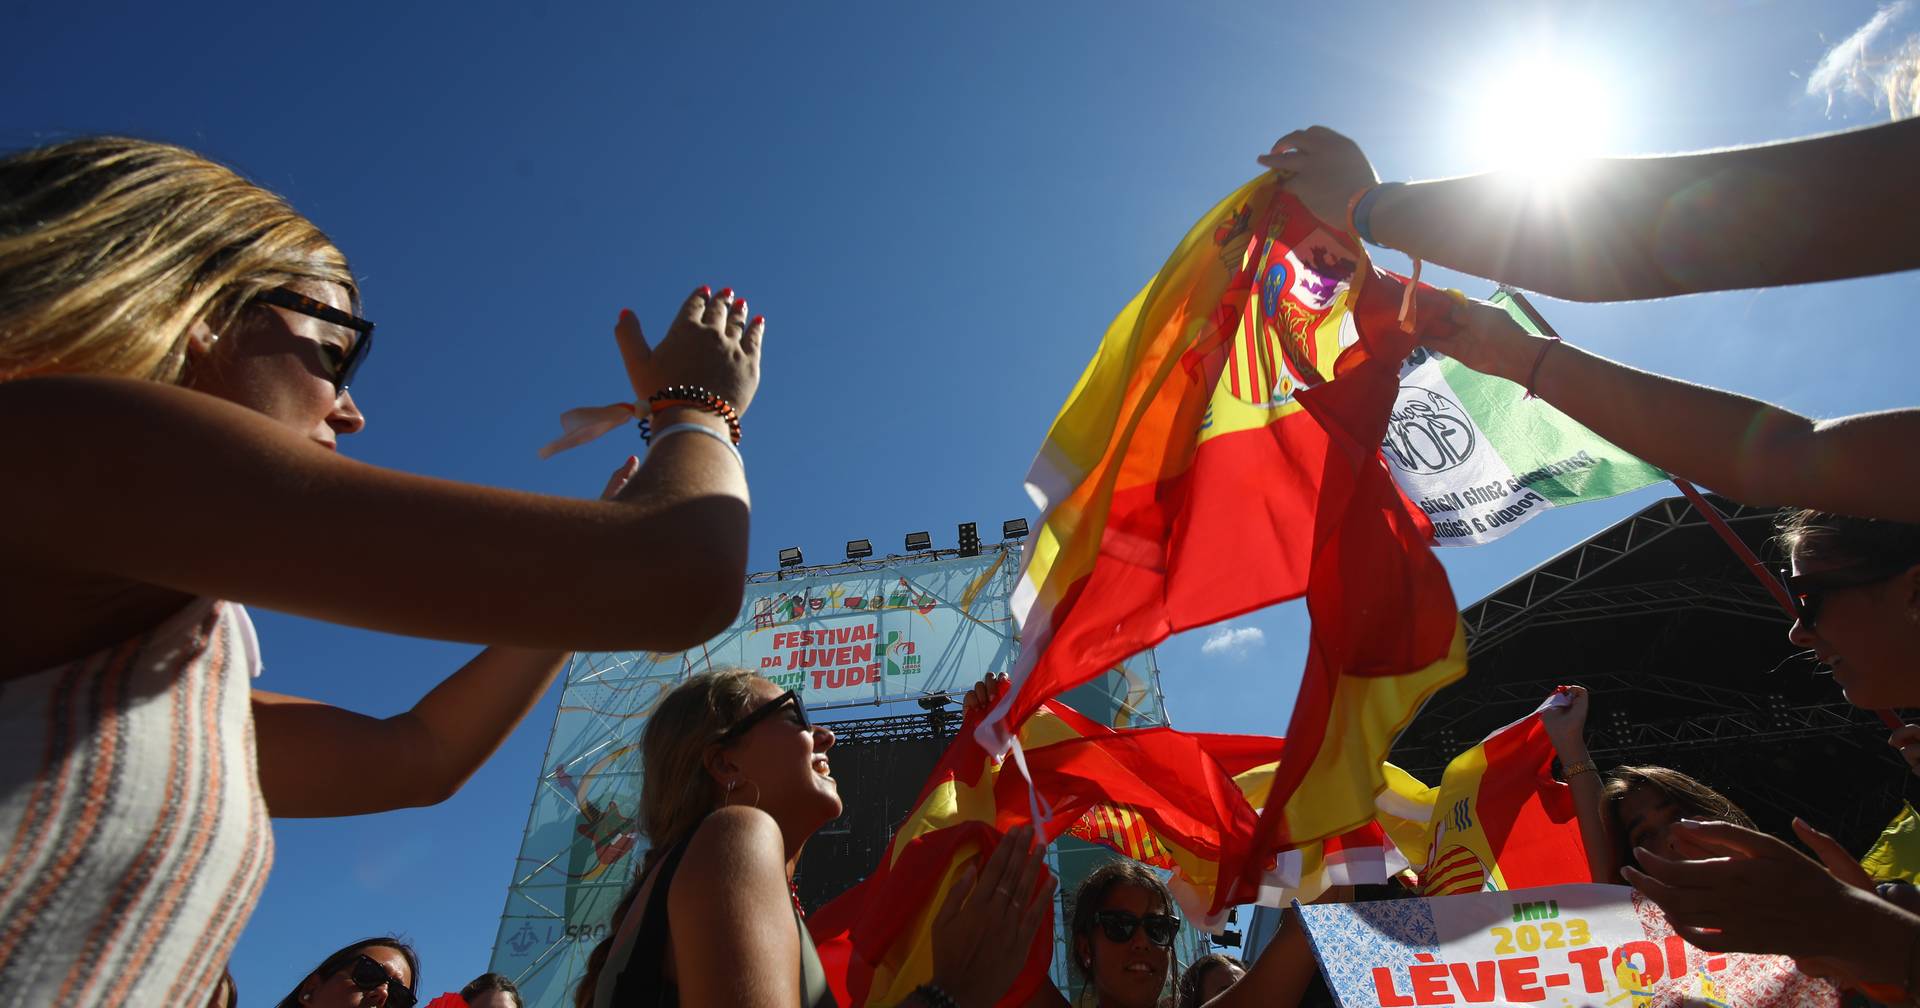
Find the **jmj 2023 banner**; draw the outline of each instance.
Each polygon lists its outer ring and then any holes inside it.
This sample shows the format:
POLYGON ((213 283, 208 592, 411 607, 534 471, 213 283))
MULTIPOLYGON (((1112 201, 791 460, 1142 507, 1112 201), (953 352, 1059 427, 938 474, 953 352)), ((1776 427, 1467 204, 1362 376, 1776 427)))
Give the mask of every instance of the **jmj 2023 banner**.
POLYGON ((1676 935, 1657 906, 1625 886, 1569 885, 1420 899, 1300 907, 1327 981, 1343 1008, 1423 1008, 1446 1005, 1607 1006, 1614 1008, 1680 1008, 1683 1004, 1727 1008, 1835 1008, 1839 994, 1829 983, 1802 975, 1787 957, 1702 952, 1676 935))

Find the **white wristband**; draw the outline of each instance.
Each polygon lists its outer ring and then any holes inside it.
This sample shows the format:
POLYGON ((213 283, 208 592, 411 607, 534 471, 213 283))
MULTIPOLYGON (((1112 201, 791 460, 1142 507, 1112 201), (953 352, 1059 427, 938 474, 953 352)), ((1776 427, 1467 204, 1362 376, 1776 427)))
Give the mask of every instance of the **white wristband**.
POLYGON ((696 432, 712 438, 727 448, 744 470, 744 460, 737 447, 732 443, 730 438, 707 426, 692 422, 683 422, 670 425, 651 433, 650 445, 657 444, 668 436, 682 432, 696 432))

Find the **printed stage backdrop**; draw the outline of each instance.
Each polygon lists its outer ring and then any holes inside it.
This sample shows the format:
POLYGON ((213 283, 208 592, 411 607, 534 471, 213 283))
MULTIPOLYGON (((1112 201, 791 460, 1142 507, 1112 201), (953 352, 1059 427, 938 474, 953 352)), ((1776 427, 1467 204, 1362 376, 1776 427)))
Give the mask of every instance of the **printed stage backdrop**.
MULTIPOLYGON (((924 556, 851 563, 780 578, 758 574, 748 585, 741 615, 726 632, 696 649, 680 653, 582 653, 570 663, 489 967, 519 982, 528 1008, 570 1006, 572 989, 628 885, 646 842, 638 834, 638 804, 644 777, 639 748, 641 730, 663 696, 688 675, 712 667, 743 666, 802 693, 810 709, 851 708, 846 717, 891 714, 882 704, 965 690, 984 675, 1008 670, 1019 647, 1007 600, 1018 578, 1018 543, 984 548, 978 557, 924 556)), ((1163 721, 1150 652, 1067 699, 1085 713, 1118 726, 1163 721)))
POLYGON ((1307 906, 1300 908, 1328 983, 1343 1008, 1410 1008, 1443 1005, 1615 1006, 1619 1008, 1837 1008, 1840 996, 1829 983, 1803 976, 1786 957, 1705 953, 1676 936, 1658 907, 1627 886, 1567 885, 1422 899, 1307 906))

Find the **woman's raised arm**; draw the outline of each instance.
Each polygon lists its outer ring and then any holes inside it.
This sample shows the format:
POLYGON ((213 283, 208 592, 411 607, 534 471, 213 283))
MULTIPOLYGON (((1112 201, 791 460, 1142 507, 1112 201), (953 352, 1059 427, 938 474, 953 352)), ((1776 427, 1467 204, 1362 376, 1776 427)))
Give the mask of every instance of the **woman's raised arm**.
MULTIPOLYGON (((1814 282, 1920 268, 1920 244, 1910 238, 1920 217, 1920 188, 1911 184, 1911 167, 1920 157, 1920 119, 1771 144, 1669 156, 1594 159, 1571 168, 1548 189, 1514 173, 1492 173, 1383 188, 1367 211, 1377 242, 1425 261, 1575 302, 1634 300, 1705 291, 1814 282)), ((1352 139, 1317 125, 1282 137, 1259 162, 1291 176, 1286 186, 1322 221, 1344 226, 1351 199, 1377 181, 1372 165, 1352 139)))

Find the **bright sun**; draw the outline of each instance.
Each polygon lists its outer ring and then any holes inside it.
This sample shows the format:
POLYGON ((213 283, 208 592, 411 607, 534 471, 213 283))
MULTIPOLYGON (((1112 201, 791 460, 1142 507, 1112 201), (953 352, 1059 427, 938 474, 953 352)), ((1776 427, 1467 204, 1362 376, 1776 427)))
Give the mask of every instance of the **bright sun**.
POLYGON ((1536 174, 1551 174, 1571 160, 1608 153, 1615 136, 1615 92, 1601 77, 1575 62, 1552 59, 1537 59, 1498 68, 1474 93, 1470 112, 1474 121, 1468 133, 1466 156, 1480 170, 1513 170, 1536 174))

